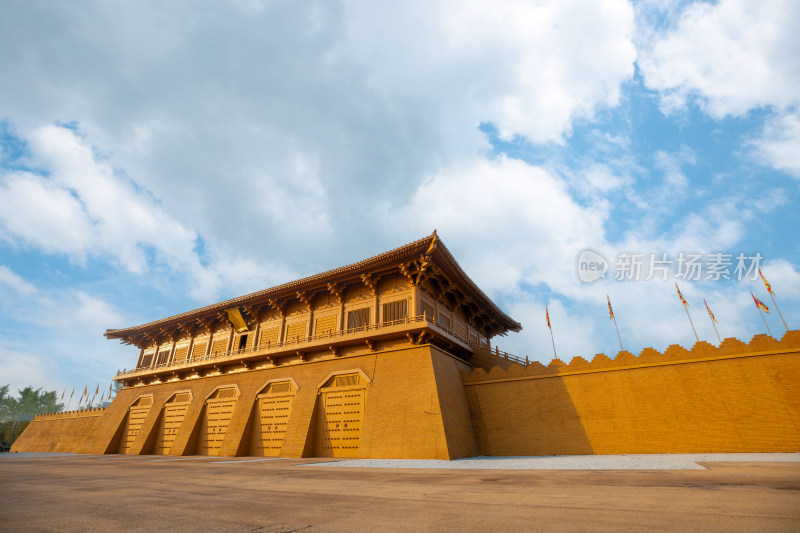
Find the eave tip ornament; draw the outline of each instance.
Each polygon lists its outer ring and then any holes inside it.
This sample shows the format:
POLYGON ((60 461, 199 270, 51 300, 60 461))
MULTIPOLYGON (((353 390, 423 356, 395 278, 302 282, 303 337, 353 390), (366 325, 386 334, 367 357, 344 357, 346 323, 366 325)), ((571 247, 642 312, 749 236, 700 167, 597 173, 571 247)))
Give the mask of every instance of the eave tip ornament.
POLYGON ((434 229, 432 234, 431 235, 432 240, 428 248, 425 253, 425 256, 429 256, 433 251, 435 251, 438 245, 438 237, 436 229, 434 229))

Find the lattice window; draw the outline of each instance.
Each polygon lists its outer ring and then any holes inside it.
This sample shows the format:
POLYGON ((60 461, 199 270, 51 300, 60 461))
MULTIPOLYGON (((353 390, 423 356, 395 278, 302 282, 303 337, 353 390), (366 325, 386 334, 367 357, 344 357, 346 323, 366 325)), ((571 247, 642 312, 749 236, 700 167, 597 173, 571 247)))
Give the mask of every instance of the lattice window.
POLYGON ((225 352, 227 349, 228 340, 227 336, 220 338, 216 338, 213 342, 211 353, 216 354, 225 352))
POLYGON ((143 356, 142 358, 141 367, 148 367, 152 365, 154 356, 154 352, 150 352, 148 353, 146 352, 143 356))
POLYGON ((361 375, 357 373, 353 374, 349 374, 336 376, 333 381, 332 386, 337 387, 342 387, 358 385, 361 383, 361 375))
POLYGON ((180 346, 176 348, 174 358, 173 360, 176 362, 182 362, 186 360, 188 353, 189 347, 187 343, 186 345, 180 346))
POLYGON ((233 348, 242 351, 250 350, 252 348, 254 335, 253 333, 245 333, 243 334, 237 334, 234 340, 233 348))
POLYGON ((335 314, 330 316, 316 319, 315 332, 316 335, 325 335, 334 332, 336 327, 336 318, 335 314))
POLYGON ((451 329, 452 325, 451 319, 448 317, 440 315, 437 320, 438 324, 449 330, 451 329))
POLYGON ((390 322, 407 318, 408 300, 401 300, 399 301, 387 303, 383 305, 383 322, 390 322))
POLYGON ((426 317, 428 319, 432 321, 434 319, 435 313, 434 306, 427 302, 423 301, 421 303, 422 312, 426 317))
POLYGON ((265 392, 268 394, 281 394, 291 392, 292 386, 290 382, 280 382, 278 383, 274 383, 270 384, 265 392))
POLYGON ((148 396, 144 397, 141 397, 134 402, 131 406, 132 407, 147 407, 152 405, 153 401, 152 397, 148 396))
POLYGON ((274 345, 277 343, 278 339, 279 328, 277 327, 266 329, 267 330, 262 330, 260 335, 259 346, 261 348, 274 345))
POLYGON ((193 359, 202 359, 205 355, 206 349, 208 344, 207 341, 202 341, 204 342, 196 343, 193 347, 191 357, 193 359))
POLYGON ((293 342, 305 338, 306 330, 306 322, 302 322, 293 324, 287 326, 286 339, 289 342, 293 342))
POLYGON ((369 318, 370 310, 367 306, 367 308, 363 308, 354 310, 348 312, 347 317, 347 329, 353 329, 358 328, 365 327, 369 325, 369 318))
POLYGON ((236 387, 227 387, 225 388, 221 388, 216 391, 208 400, 221 399, 230 399, 236 397, 236 387))
POLYGON ((178 393, 171 399, 167 403, 171 404, 176 403, 182 403, 190 401, 191 398, 190 393, 186 392, 182 393, 178 393))
POLYGON ((159 365, 167 363, 169 358, 170 351, 168 350, 164 350, 159 352, 156 364, 159 365))

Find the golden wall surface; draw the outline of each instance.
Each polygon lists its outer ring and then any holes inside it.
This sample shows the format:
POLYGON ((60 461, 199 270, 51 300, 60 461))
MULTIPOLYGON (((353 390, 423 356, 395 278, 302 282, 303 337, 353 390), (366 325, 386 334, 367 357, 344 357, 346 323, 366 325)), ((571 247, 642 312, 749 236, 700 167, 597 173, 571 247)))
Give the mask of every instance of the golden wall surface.
POLYGON ((84 447, 86 440, 94 434, 98 422, 105 413, 105 409, 92 409, 83 411, 77 411, 37 416, 13 444, 12 451, 46 452, 74 452, 84 447))
POLYGON ((800 331, 790 331, 780 342, 764 335, 756 336, 749 345, 734 339, 726 339, 719 348, 700 342, 690 351, 673 345, 663 354, 651 349, 644 350, 637 358, 623 351, 613 360, 601 354, 591 362, 575 357, 568 366, 557 360, 547 366, 533 364, 526 368, 515 366, 507 370, 496 368, 488 372, 479 369, 463 377, 479 450, 482 455, 514 456, 520 455, 723 452, 800 452, 800 331))
POLYGON ((566 365, 557 360, 546 367, 537 363, 507 368, 475 369, 434 346, 397 343, 377 352, 367 351, 337 358, 122 389, 107 409, 37 416, 14 444, 14 451, 29 451, 189 455, 205 453, 228 456, 256 454, 301 457, 326 455, 368 458, 423 458, 452 459, 477 455, 513 456, 517 455, 722 452, 800 452, 800 331, 791 331, 780 342, 761 334, 747 344, 729 338, 718 348, 699 342, 691 351, 674 345, 662 353, 647 348, 637 357, 623 351, 613 359, 600 354, 590 362, 578 357, 566 365), (323 445, 337 440, 349 443, 336 451, 323 445), (257 448, 258 437, 272 443, 272 449, 257 448), (267 418, 257 418, 276 405, 267 418), (220 423, 219 412, 231 414, 220 423), (280 396, 270 396, 272 390, 282 391, 280 396))
POLYGON ((167 446, 171 455, 190 455, 202 453, 204 425, 209 423, 207 399, 214 396, 217 390, 234 388, 234 406, 229 420, 219 426, 224 435, 214 455, 233 456, 251 454, 253 427, 260 428, 255 418, 259 415, 258 395, 272 383, 290 381, 293 395, 287 423, 281 429, 283 440, 279 457, 319 456, 325 413, 323 402, 327 390, 334 393, 338 390, 330 385, 337 375, 356 375, 363 385, 363 408, 358 423, 350 422, 349 433, 358 425, 358 445, 352 457, 392 457, 452 459, 477 453, 460 375, 469 365, 428 345, 407 345, 335 359, 156 384, 122 389, 109 407, 83 415, 44 415, 36 417, 15 444, 15 451, 58 451, 84 453, 110 453, 149 454, 164 450, 165 404, 179 394, 190 393, 191 399, 179 427, 167 446), (131 429, 131 420, 135 420, 135 431, 131 429), (150 404, 149 410, 140 406, 150 404))

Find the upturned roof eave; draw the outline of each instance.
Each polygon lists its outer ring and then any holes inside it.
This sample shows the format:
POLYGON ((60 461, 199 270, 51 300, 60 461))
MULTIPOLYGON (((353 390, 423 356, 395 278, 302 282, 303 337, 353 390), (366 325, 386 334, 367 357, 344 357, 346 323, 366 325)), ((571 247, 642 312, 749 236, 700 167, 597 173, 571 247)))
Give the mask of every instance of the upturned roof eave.
POLYGON ((445 263, 444 267, 455 277, 457 282, 474 295, 480 304, 484 305, 507 331, 520 331, 522 326, 506 314, 470 279, 438 237, 435 231, 431 235, 408 244, 361 261, 296 280, 175 315, 132 327, 116 329, 107 329, 104 336, 109 339, 124 339, 156 328, 172 326, 186 321, 203 318, 231 307, 245 305, 272 298, 279 298, 293 295, 301 291, 318 287, 331 281, 356 275, 366 270, 388 266, 426 252, 435 241, 437 246, 431 255, 434 260, 438 257, 445 263))

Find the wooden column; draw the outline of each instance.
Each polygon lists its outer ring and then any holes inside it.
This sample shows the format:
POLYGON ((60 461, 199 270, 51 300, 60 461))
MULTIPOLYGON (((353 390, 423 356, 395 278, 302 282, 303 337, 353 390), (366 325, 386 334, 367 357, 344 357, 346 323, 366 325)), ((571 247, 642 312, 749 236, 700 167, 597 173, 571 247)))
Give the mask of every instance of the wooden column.
POLYGON ((172 363, 174 359, 174 353, 175 355, 177 341, 173 340, 171 350, 170 348, 170 353, 168 357, 166 362, 168 363, 172 363))
POLYGON ((186 353, 185 361, 190 361, 194 344, 194 340, 195 336, 190 334, 188 347, 187 348, 187 355, 186 353))
POLYGON ((261 321, 256 317, 256 324, 253 332, 252 351, 256 351, 258 348, 260 339, 259 338, 261 325, 261 321))
POLYGON ((233 326, 231 325, 230 333, 228 338, 227 347, 225 351, 226 353, 230 353, 232 350, 232 342, 235 335, 235 332, 233 326))
POLYGON ((277 343, 281 343, 285 341, 286 319, 286 315, 285 310, 278 310, 281 317, 278 339, 277 343))

